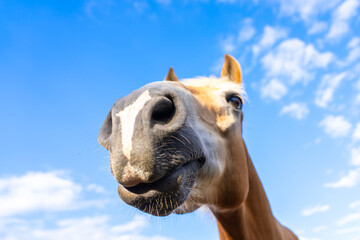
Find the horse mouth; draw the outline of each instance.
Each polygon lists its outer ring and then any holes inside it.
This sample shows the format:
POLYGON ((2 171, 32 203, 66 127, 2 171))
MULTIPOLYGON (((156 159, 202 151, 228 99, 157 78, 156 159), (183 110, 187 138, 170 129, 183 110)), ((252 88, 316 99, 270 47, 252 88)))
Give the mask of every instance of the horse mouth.
POLYGON ((119 185, 118 191, 119 195, 123 200, 126 203, 137 208, 142 211, 157 216, 166 216, 170 214, 178 207, 186 201, 193 186, 197 175, 198 170, 202 168, 206 161, 204 154, 200 157, 189 161, 175 168, 156 181, 149 183, 141 183, 132 187, 126 187, 119 185))
POLYGON ((149 183, 141 183, 135 186, 131 187, 125 187, 127 190, 133 193, 138 194, 143 194, 152 190, 154 190, 163 189, 167 183, 171 180, 177 179, 182 176, 181 175, 182 170, 194 170, 194 168, 201 168, 205 162, 205 157, 200 157, 200 158, 193 160, 190 161, 184 164, 177 167, 159 179, 153 182, 149 183))

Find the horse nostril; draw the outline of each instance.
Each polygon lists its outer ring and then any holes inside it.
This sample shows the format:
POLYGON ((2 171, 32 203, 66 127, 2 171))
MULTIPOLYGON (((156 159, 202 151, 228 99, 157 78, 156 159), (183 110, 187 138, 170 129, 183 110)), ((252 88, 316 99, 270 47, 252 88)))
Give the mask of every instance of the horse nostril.
POLYGON ((151 118, 154 124, 155 123, 165 124, 168 123, 172 119, 175 113, 175 106, 173 102, 168 96, 161 98, 155 105, 152 113, 151 118))

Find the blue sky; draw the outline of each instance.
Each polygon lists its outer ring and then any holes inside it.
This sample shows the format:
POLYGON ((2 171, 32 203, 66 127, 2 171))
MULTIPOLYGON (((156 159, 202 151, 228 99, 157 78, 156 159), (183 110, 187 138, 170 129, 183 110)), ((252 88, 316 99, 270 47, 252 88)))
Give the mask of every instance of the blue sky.
POLYGON ((267 0, 261 1, 211 0, 139 0, 133 1, 98 0, 66 1, 0 1, 0 133, 0 239, 121 239, 144 240, 219 239, 215 221, 206 210, 184 215, 159 218, 146 215, 120 201, 117 195, 117 184, 110 172, 108 154, 97 142, 97 135, 102 122, 114 101, 141 86, 154 81, 162 80, 171 65, 179 78, 219 75, 225 53, 233 55, 242 65, 243 77, 249 100, 244 107, 244 138, 269 198, 275 216, 303 239, 360 240, 360 9, 360 0, 267 0))

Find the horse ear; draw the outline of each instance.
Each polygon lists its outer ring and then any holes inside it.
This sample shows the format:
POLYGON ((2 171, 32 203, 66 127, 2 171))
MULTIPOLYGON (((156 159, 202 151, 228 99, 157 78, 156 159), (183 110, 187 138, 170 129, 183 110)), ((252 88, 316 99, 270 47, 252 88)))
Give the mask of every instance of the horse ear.
POLYGON ((240 65, 236 59, 231 56, 226 54, 225 56, 225 60, 221 73, 221 77, 228 77, 229 80, 236 83, 240 84, 242 80, 241 72, 241 68, 240 65))
POLYGON ((164 80, 167 81, 172 81, 177 82, 179 81, 177 77, 174 72, 173 68, 171 66, 164 80))

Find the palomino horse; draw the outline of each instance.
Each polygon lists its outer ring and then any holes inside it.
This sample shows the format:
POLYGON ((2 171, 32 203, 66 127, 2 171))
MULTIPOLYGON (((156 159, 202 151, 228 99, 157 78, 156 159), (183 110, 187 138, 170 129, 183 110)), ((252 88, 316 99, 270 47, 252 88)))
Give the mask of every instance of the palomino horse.
POLYGON ((242 136, 242 124, 243 114, 242 110, 244 91, 242 83, 240 66, 234 58, 226 55, 220 79, 214 77, 189 79, 179 82, 171 67, 164 81, 151 83, 116 101, 105 120, 99 134, 99 141, 110 153, 111 171, 119 183, 118 192, 121 199, 126 203, 152 215, 165 216, 174 212, 179 214, 191 212, 203 205, 207 206, 216 218, 221 239, 268 240, 298 239, 292 232, 278 222, 273 215, 266 195, 249 155, 242 136))

